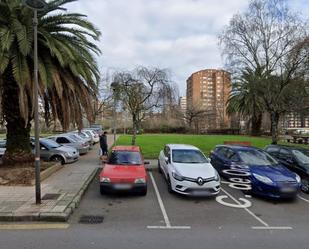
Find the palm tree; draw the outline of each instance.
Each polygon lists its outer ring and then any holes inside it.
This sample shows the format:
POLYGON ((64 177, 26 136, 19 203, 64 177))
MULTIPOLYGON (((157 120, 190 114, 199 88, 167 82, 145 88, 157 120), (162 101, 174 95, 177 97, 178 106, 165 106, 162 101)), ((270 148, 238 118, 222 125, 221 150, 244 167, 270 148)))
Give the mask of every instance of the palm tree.
MULTIPOLYGON (((39 85, 40 103, 46 112, 60 121, 64 129, 67 129, 70 123, 77 124, 80 128, 82 124, 82 112, 86 113, 90 120, 92 112, 91 102, 96 96, 99 74, 97 64, 93 56, 100 54, 99 48, 95 44, 101 33, 88 21, 84 15, 66 12, 62 5, 77 0, 51 0, 44 12, 39 13, 38 35, 39 67, 39 85)), ((21 0, 0 0, 0 94, 3 115, 6 122, 7 132, 7 149, 3 159, 7 163, 25 162, 33 160, 29 140, 30 136, 31 122, 33 118, 33 41, 33 33, 32 22, 33 12, 23 5, 21 0)))
POLYGON ((261 127, 262 121, 262 117, 264 109, 262 103, 262 102, 257 93, 257 90, 259 86, 259 80, 261 79, 260 75, 258 71, 253 72, 249 69, 245 69, 242 73, 241 77, 237 79, 233 85, 231 94, 228 102, 227 111, 229 115, 233 114, 238 113, 245 117, 250 117, 251 129, 251 135, 255 136, 260 134, 261 127))

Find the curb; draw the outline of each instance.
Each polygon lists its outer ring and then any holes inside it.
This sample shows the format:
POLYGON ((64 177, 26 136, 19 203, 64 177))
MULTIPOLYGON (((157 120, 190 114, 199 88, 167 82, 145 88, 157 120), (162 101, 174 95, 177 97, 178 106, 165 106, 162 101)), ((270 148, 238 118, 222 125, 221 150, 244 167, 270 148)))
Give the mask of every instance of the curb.
MULTIPOLYGON (((65 166, 60 163, 56 163, 56 164, 48 168, 40 173, 40 175, 41 183, 43 181, 56 172, 64 167, 65 166)), ((36 185, 35 184, 35 180, 32 180, 31 183, 32 186, 36 185)))
POLYGON ((12 212, 6 212, 0 213, 0 222, 24 222, 28 221, 31 222, 35 221, 56 222, 66 222, 75 209, 78 207, 82 197, 88 188, 90 184, 101 168, 97 167, 93 171, 88 177, 77 193, 70 201, 66 206, 63 212, 57 212, 25 213, 15 214, 12 212))

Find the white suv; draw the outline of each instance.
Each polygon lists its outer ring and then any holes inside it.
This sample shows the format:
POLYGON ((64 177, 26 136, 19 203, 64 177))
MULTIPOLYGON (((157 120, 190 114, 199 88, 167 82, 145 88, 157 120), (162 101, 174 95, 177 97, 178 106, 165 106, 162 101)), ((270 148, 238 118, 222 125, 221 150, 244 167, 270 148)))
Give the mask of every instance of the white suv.
POLYGON ((163 174, 167 181, 169 191, 180 193, 185 195, 206 196, 216 196, 220 191, 220 176, 210 163, 209 159, 197 148, 191 145, 175 144, 167 144, 164 149, 160 153, 158 163, 159 172, 163 174))

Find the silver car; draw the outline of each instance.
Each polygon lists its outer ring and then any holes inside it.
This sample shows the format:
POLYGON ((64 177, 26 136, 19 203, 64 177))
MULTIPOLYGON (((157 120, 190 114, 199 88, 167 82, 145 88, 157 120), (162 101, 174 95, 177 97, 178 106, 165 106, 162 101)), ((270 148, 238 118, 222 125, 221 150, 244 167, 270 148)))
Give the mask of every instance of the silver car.
MULTIPOLYGON (((50 139, 40 139, 40 156, 42 160, 47 161, 57 161, 62 163, 60 164, 72 163, 78 160, 79 158, 79 153, 77 149, 68 146, 64 146, 59 144, 56 142, 50 139)), ((35 140, 31 139, 31 145, 34 153, 35 140)))
MULTIPOLYGON (((57 161, 62 163, 60 164, 72 163, 78 160, 79 158, 79 152, 74 148, 66 146, 63 146, 50 139, 40 139, 40 156, 42 160, 47 161, 57 161)), ((0 156, 1 158, 4 154, 6 150, 6 140, 1 140, 0 143, 0 156)), ((35 145, 35 140, 31 137, 30 143, 32 148, 32 152, 34 153, 35 145)))
POLYGON ((75 148, 79 151, 79 154, 86 154, 89 150, 89 144, 80 140, 75 139, 74 136, 71 136, 67 134, 59 134, 61 135, 51 136, 47 138, 50 139, 51 139, 58 143, 62 145, 69 146, 75 148))
POLYGON ((92 140, 94 144, 98 143, 100 138, 99 139, 99 134, 93 130, 83 129, 82 132, 90 136, 91 136, 92 140))
POLYGON ((76 140, 80 140, 89 144, 89 149, 92 149, 93 143, 92 144, 92 139, 90 137, 86 136, 81 133, 75 132, 71 132, 67 134, 70 136, 74 136, 74 137, 76 140))

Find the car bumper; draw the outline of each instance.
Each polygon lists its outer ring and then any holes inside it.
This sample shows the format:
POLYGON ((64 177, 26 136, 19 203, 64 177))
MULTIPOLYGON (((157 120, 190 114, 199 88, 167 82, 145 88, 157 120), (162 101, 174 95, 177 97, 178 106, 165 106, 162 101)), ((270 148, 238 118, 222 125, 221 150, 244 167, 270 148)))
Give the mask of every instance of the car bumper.
POLYGON ((101 181, 100 186, 105 192, 111 193, 124 192, 134 192, 138 193, 143 191, 147 188, 147 184, 145 183, 137 183, 139 184, 131 183, 102 183, 101 181))
POLYGON ((253 183, 252 188, 252 193, 258 195, 266 197, 278 199, 293 198, 297 195, 300 189, 301 184, 290 184, 282 185, 280 184, 275 186, 265 185, 267 184, 262 184, 254 185, 253 183))
POLYGON ((78 161, 79 157, 79 155, 71 157, 66 157, 65 159, 65 163, 72 163, 78 161))
POLYGON ((213 181, 202 184, 204 185, 199 185, 195 182, 185 181, 179 181, 173 178, 174 179, 171 179, 172 190, 176 192, 184 195, 197 196, 216 196, 220 191, 220 181, 213 181))
POLYGON ((89 145, 88 147, 79 148, 79 150, 78 148, 79 154, 84 154, 88 153, 89 149, 89 145))

